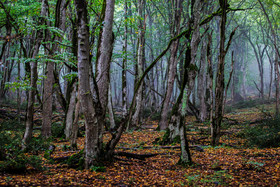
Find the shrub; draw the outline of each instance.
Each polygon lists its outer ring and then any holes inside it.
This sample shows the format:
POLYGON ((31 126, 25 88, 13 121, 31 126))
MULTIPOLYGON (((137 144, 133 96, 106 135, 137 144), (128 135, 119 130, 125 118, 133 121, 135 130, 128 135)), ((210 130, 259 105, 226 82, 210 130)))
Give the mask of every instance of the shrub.
POLYGON ((239 137, 240 136, 246 137, 248 146, 256 146, 260 148, 276 147, 280 147, 280 118, 278 117, 276 118, 272 118, 264 120, 262 123, 258 124, 255 126, 247 126, 244 130, 239 133, 239 137))
POLYGON ((6 120, 1 123, 0 126, 0 131, 8 130, 9 131, 23 131, 25 127, 26 126, 22 123, 21 123, 16 119, 9 119, 11 120, 6 120))
POLYGON ((43 139, 40 135, 39 137, 32 137, 31 141, 28 144, 25 150, 25 152, 29 152, 34 154, 38 154, 39 152, 46 151, 48 150, 51 144, 51 140, 52 140, 51 138, 47 139, 43 139))
POLYGON ((66 165, 67 163, 69 167, 77 169, 84 169, 84 160, 85 162, 84 155, 84 150, 81 150, 81 151, 71 156, 66 162, 66 165))
POLYGON ((56 138, 62 138, 60 137, 64 138, 65 137, 64 130, 64 126, 59 122, 55 123, 53 123, 52 126, 52 130, 51 128, 52 134, 52 136, 56 138))
POLYGON ((35 156, 29 156, 24 153, 21 149, 21 136, 17 133, 9 131, 1 131, 0 134, 0 172, 18 173, 22 173, 27 171, 27 169, 29 166, 36 170, 43 170, 41 157, 35 156))

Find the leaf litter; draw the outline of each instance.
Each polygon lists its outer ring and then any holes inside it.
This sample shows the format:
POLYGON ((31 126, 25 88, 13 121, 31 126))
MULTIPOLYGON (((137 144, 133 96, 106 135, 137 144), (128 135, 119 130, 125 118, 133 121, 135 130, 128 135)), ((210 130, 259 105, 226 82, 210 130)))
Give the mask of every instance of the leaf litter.
MULTIPOLYGON (((264 149, 248 148, 244 146, 244 139, 237 136, 238 129, 242 128, 242 122, 247 121, 253 121, 260 118, 260 114, 256 111, 252 112, 248 110, 243 109, 240 113, 227 115, 227 117, 236 120, 241 123, 232 126, 226 130, 221 139, 221 146, 213 147, 209 146, 210 142, 210 138, 209 134, 198 131, 188 131, 188 138, 192 144, 198 145, 202 147, 204 151, 198 151, 192 147, 191 152, 194 165, 187 168, 177 165, 180 155, 180 149, 163 149, 162 146, 153 144, 154 140, 163 136, 164 132, 155 131, 156 126, 154 121, 149 123, 144 130, 124 133, 118 145, 116 151, 122 151, 140 154, 158 154, 158 155, 144 160, 122 157, 112 163, 105 164, 105 171, 101 172, 86 170, 78 170, 70 168, 65 164, 57 163, 49 163, 46 159, 44 165, 47 169, 41 172, 37 172, 31 171, 24 174, 11 174, 5 173, 0 175, 0 186, 105 186, 119 186, 123 187, 130 186, 271 186, 280 185, 280 148, 268 148, 264 149)), ((57 139, 54 143, 57 148, 52 156, 54 158, 70 156, 79 151, 66 151, 62 148, 69 143, 62 142, 57 139)), ((197 129, 209 126, 201 124, 195 123, 193 118, 187 118, 187 126, 192 123, 197 129)), ((84 138, 78 138, 78 149, 82 150, 84 143, 84 138)), ((105 135, 104 141, 109 140, 109 135, 105 135)), ((178 147, 180 144, 169 146, 178 147)))

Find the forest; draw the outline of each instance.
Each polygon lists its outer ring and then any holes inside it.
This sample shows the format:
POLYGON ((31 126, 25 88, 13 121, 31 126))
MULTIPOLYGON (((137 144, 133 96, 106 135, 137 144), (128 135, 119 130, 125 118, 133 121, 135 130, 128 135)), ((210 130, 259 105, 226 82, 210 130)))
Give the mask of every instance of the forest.
POLYGON ((280 91, 280 59, 279 48, 280 0, 0 0, 0 186, 195 186, 280 186, 280 91))

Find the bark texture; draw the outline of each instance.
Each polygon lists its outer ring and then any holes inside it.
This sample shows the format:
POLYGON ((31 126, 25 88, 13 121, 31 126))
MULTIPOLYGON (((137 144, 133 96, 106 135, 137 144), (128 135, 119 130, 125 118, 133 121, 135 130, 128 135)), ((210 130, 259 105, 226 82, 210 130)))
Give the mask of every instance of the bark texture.
POLYGON ((90 88, 89 73, 89 33, 88 22, 87 15, 88 17, 87 8, 87 4, 85 0, 76 0, 75 3, 77 13, 78 33, 78 68, 79 88, 79 92, 81 100, 81 107, 83 112, 85 116, 86 126, 85 149, 85 167, 88 168, 92 165, 96 163, 96 159, 98 159, 100 155, 100 151, 102 146, 102 140, 100 137, 99 126, 104 125, 104 118, 101 106, 97 106, 99 105, 93 101, 91 92, 90 88))
MULTIPOLYGON (((159 123, 160 130, 165 130, 168 126, 168 114, 170 111, 170 101, 173 91, 178 62, 177 57, 178 48, 179 44, 179 39, 178 39, 172 43, 170 51, 171 54, 169 59, 168 72, 167 84, 166 93, 164 98, 162 107, 161 116, 159 123)), ((181 15, 182 9, 182 0, 174 0, 172 1, 172 5, 174 8, 174 15, 173 13, 174 19, 174 23, 171 29, 171 36, 173 37, 179 34, 180 32, 181 15)))
MULTIPOLYGON (((136 75, 136 79, 135 83, 137 83, 142 75, 143 75, 143 71, 145 60, 145 30, 146 30, 144 14, 145 2, 147 0, 138 0, 138 13, 139 17, 138 30, 138 45, 137 56, 136 75)), ((141 113, 143 105, 143 88, 144 90, 143 82, 141 82, 138 91, 135 93, 137 94, 136 98, 135 111, 132 117, 131 123, 128 127, 128 129, 130 128, 134 128, 138 126, 139 126, 141 119, 141 113)))
MULTIPOLYGON (((32 56, 31 68, 30 81, 30 85, 31 89, 28 92, 28 103, 27 108, 26 121, 25 125, 26 127, 24 135, 22 142, 22 146, 24 150, 25 149, 27 144, 28 144, 32 137, 33 125, 34 105, 35 101, 35 97, 37 89, 37 81, 38 77, 37 68, 37 57, 42 40, 43 36, 43 30, 37 30, 36 42, 32 56)), ((44 19, 47 15, 47 0, 43 0, 42 2, 41 11, 41 19, 39 22, 40 26, 44 23, 44 19)))
POLYGON ((224 90, 225 88, 224 72, 225 62, 225 57, 227 53, 232 40, 234 34, 237 29, 237 27, 233 30, 231 34, 228 42, 226 47, 225 48, 226 32, 227 8, 229 7, 228 2, 227 0, 223 0, 219 2, 220 4, 221 10, 222 12, 220 24, 220 44, 218 62, 218 66, 216 76, 215 98, 215 111, 213 116, 212 114, 211 129, 211 142, 212 146, 215 146, 219 144, 219 141, 221 133, 220 132, 223 115, 224 90))

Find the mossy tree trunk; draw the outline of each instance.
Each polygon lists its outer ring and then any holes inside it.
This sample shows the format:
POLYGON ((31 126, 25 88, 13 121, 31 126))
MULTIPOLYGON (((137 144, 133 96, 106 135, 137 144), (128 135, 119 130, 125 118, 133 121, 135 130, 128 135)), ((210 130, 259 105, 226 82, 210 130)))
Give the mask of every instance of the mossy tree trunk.
POLYGON ((227 10, 229 6, 229 5, 227 0, 223 0, 219 1, 222 13, 220 24, 220 45, 218 63, 218 67, 216 77, 215 98, 215 110, 213 116, 212 114, 211 129, 211 145, 214 146, 218 145, 221 133, 220 133, 223 115, 223 105, 224 97, 225 83, 224 76, 225 58, 230 46, 231 42, 236 30, 237 30, 237 27, 233 30, 231 34, 228 42, 226 48, 225 46, 226 34, 226 30, 227 10))

